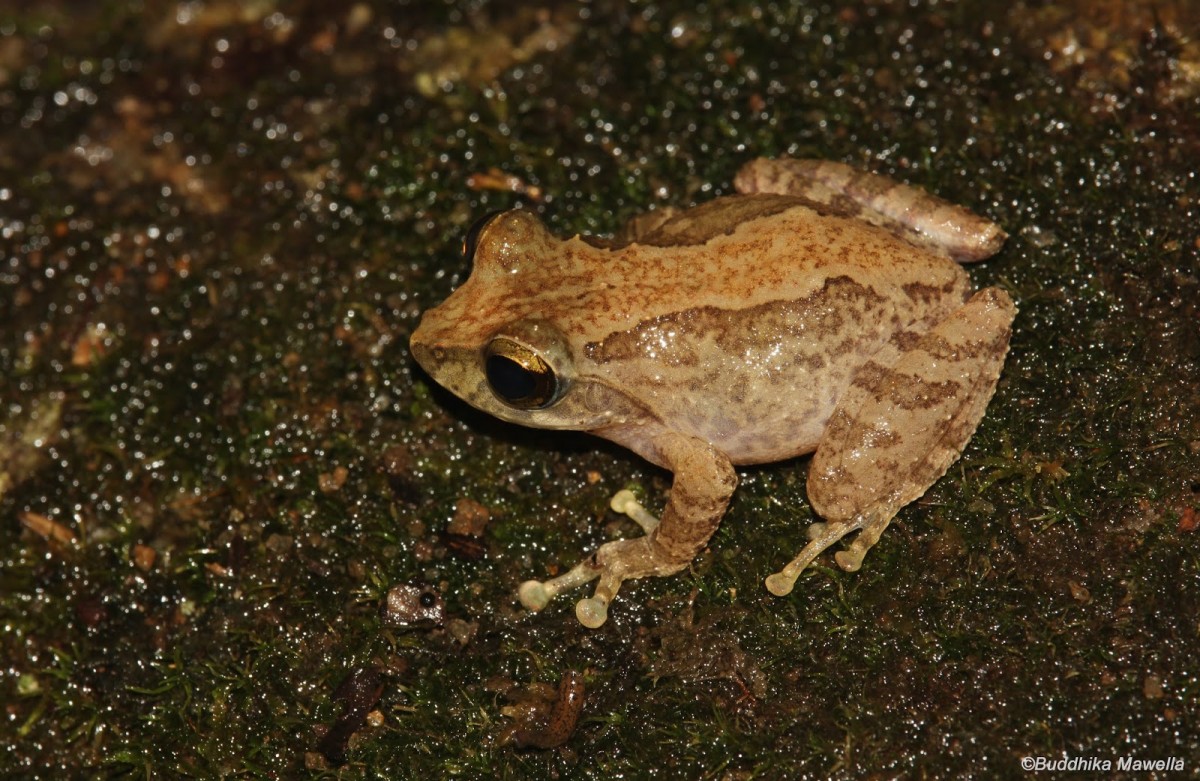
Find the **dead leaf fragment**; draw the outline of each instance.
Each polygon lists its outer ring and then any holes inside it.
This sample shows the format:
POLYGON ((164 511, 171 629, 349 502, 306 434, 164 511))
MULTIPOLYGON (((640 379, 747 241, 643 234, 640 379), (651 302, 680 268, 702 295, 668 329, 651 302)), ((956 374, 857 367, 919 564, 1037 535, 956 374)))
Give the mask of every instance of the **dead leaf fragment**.
POLYGON ((334 493, 341 489, 348 477, 349 472, 347 468, 343 466, 339 466, 334 468, 331 472, 321 473, 318 477, 318 485, 320 490, 324 493, 329 494, 334 493))
POLYGON ((136 544, 131 551, 131 557, 135 566, 143 572, 147 572, 153 567, 156 560, 157 554, 154 548, 141 544, 136 544))
POLYGON ((535 185, 531 185, 515 175, 508 174, 496 168, 491 168, 486 172, 473 174, 468 177, 467 186, 474 191, 487 190, 503 191, 526 195, 534 201, 540 201, 542 197, 542 189, 535 185))
POLYGON ((20 521, 26 528, 45 539, 62 544, 70 544, 75 541, 76 535, 74 531, 67 527, 42 514, 30 511, 25 511, 20 516, 20 521))
POLYGON ((1184 509, 1181 515, 1178 525, 1178 531, 1181 533, 1191 533, 1196 531, 1200 526, 1200 517, 1195 508, 1189 506, 1184 509))

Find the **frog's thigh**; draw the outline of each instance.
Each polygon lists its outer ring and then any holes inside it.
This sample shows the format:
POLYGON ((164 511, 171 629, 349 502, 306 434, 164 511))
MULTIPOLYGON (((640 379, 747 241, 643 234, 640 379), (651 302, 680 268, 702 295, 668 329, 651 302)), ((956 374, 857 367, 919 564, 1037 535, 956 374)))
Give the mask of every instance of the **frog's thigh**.
POLYGON ((797 576, 823 550, 854 530, 863 530, 850 548, 836 556, 839 565, 850 572, 859 568, 862 559, 900 508, 922 495, 957 458, 975 430, 994 391, 1006 353, 1015 306, 1004 290, 989 288, 978 292, 964 305, 926 334, 902 334, 860 369, 832 415, 810 467, 807 492, 814 510, 827 521, 810 529, 810 543, 784 570, 768 579, 768 588, 775 594, 788 594, 797 576))
POLYGON ((814 509, 830 523, 842 523, 870 517, 883 528, 898 509, 922 495, 958 457, 975 430, 994 391, 1006 354, 1015 308, 1007 294, 996 287, 977 292, 966 304, 930 331, 913 339, 914 345, 890 344, 894 359, 884 365, 873 359, 861 368, 832 416, 810 468, 808 493, 814 509))

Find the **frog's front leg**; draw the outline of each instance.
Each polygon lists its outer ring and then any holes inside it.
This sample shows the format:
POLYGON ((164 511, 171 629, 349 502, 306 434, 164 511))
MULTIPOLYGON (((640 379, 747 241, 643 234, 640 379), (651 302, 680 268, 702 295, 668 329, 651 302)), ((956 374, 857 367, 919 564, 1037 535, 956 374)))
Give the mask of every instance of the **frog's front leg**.
POLYGON ((822 551, 846 535, 861 530, 854 542, 834 558, 844 570, 855 571, 899 509, 922 495, 958 457, 975 430, 996 387, 1008 344, 1015 307, 1007 294, 996 287, 981 291, 930 331, 923 334, 902 332, 859 369, 828 423, 810 467, 807 491, 813 509, 827 521, 809 528, 810 543, 782 570, 766 579, 767 588, 778 597, 790 592, 798 576, 822 551))
POLYGON ((577 619, 588 628, 597 628, 606 621, 608 606, 616 595, 623 581, 642 577, 670 575, 684 569, 704 546, 717 528, 736 486, 736 475, 728 458, 705 441, 677 434, 663 434, 653 442, 658 461, 674 472, 674 480, 667 505, 659 522, 643 510, 614 502, 614 508, 631 515, 647 532, 644 536, 606 543, 593 555, 563 575, 547 581, 527 581, 519 587, 519 600, 530 610, 540 610, 557 594, 599 578, 593 597, 580 600, 576 607, 577 619))

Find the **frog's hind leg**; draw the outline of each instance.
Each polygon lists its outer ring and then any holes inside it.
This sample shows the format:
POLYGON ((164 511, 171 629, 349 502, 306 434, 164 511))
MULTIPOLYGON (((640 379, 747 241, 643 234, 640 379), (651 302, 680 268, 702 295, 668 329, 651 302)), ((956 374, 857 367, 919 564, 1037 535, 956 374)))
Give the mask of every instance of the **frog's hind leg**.
POLYGON ((780 158, 752 160, 740 169, 734 180, 735 188, 742 193, 770 193, 801 198, 818 211, 856 218, 885 229, 911 243, 960 262, 978 261, 996 254, 1008 236, 998 225, 962 207, 933 195, 920 188, 904 184, 885 176, 862 171, 845 164, 821 160, 780 158))
POLYGON ((810 543, 783 570, 767 578, 768 590, 781 596, 790 592, 798 576, 821 552, 845 536, 859 529, 858 538, 834 558, 842 569, 854 572, 900 508, 922 495, 958 457, 975 430, 994 391, 1006 353, 1015 307, 1007 294, 996 287, 981 291, 930 331, 922 334, 902 333, 859 369, 830 419, 810 467, 807 490, 813 509, 827 521, 809 528, 810 543))

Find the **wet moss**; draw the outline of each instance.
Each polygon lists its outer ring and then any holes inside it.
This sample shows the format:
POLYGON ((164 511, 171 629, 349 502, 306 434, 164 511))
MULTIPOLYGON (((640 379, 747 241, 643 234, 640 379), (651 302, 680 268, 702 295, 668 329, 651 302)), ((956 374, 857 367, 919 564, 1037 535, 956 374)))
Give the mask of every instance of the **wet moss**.
POLYGON ((1167 2, 1139 45, 1123 30, 1080 37, 1089 67, 1062 68, 1063 17, 997 3, 691 4, 559 3, 516 12, 503 4, 128 3, 42 4, 0 16, 0 480, 1 769, 3 776, 403 778, 1017 776, 1021 756, 1194 757, 1200 569, 1194 517, 1200 503, 1200 340, 1197 336, 1197 99, 1185 80, 1194 49, 1179 31, 1188 11, 1167 2), (569 566, 604 540, 636 529, 605 510, 612 492, 632 485, 652 508, 662 505, 670 476, 597 439, 514 429, 471 410, 431 384, 404 348, 420 311, 444 297, 466 273, 455 246, 476 215, 522 203, 560 232, 609 232, 650 205, 684 205, 728 191, 731 173, 748 157, 784 153, 844 160, 902 178, 995 217, 1013 234, 1001 255, 971 270, 976 282, 1008 288, 1021 308, 1002 384, 962 461, 897 519, 855 575, 820 560, 785 600, 766 595, 761 580, 799 549, 812 514, 804 497, 805 460, 748 469, 721 531, 687 574, 626 586, 604 629, 582 630, 567 600, 529 616, 512 595, 520 580, 569 566), (565 670, 584 671, 588 705, 564 748, 522 752, 502 743, 507 687, 558 681, 565 670), (336 768, 317 749, 341 711, 334 691, 353 669, 379 673, 382 695, 336 768), (392 583, 431 582, 446 599, 447 626, 406 632, 383 626, 377 611, 392 583), (482 536, 463 541, 444 534, 462 498, 488 509, 482 536), (56 400, 55 427, 29 452, 36 410, 56 400), (1091 61, 1121 63, 1097 81, 1091 61))

